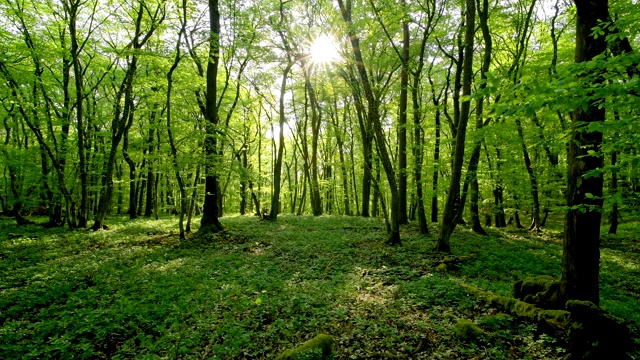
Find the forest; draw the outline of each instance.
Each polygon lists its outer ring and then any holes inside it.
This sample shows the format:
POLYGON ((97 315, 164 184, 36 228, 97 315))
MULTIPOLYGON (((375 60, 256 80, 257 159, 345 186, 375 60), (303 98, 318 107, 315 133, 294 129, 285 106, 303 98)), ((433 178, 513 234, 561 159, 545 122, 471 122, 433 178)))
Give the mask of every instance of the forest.
POLYGON ((384 358, 609 359, 640 358, 640 120, 640 4, 635 0, 311 0, 0 0, 0 170, 0 358, 95 358, 350 359, 384 358))

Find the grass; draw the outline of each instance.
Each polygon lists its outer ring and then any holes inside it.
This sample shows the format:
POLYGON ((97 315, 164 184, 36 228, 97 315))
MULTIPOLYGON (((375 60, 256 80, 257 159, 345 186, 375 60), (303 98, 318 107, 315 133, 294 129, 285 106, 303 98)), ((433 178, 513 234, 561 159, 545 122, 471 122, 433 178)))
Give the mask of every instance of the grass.
MULTIPOLYGON (((110 230, 97 232, 47 229, 34 225, 17 228, 10 219, 0 219, 0 358, 149 358, 269 359, 323 332, 334 336, 336 359, 395 358, 432 359, 486 358, 491 359, 555 359, 564 355, 563 341, 538 332, 536 325, 498 312, 466 292, 459 284, 468 284, 507 296, 515 279, 542 274, 559 276, 561 257, 560 233, 551 229, 536 237, 525 231, 488 229, 490 237, 477 236, 464 227, 457 229, 451 242, 455 253, 466 260, 441 272, 436 268, 443 256, 432 253, 435 237, 419 237, 413 224, 402 229, 404 246, 392 248, 385 246, 384 224, 376 219, 331 216, 313 217, 279 216, 277 224, 241 216, 221 218, 227 232, 204 239, 178 242, 176 218, 131 221, 116 217, 109 219, 110 230), (460 335, 460 325, 477 325, 483 334, 470 339, 460 335)), ((637 339, 640 325, 640 291, 637 279, 640 274, 640 222, 621 224, 618 235, 603 235, 601 286, 603 308, 629 322, 637 339)))

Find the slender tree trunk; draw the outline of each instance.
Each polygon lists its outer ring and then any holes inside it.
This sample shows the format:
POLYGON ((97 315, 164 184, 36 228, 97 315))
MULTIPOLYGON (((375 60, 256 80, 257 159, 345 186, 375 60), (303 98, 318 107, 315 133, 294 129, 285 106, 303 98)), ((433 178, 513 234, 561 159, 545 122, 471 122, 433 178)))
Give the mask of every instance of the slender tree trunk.
POLYGON ((370 217, 371 185, 373 174, 371 173, 372 165, 372 155, 373 153, 371 124, 365 121, 365 117, 366 111, 363 102, 359 87, 359 85, 352 68, 350 67, 347 73, 348 77, 347 78, 351 88, 353 98, 361 136, 363 155, 362 199, 362 209, 360 213, 361 217, 370 217))
MULTIPOLYGON (((401 60, 402 64, 401 68, 400 81, 399 110, 398 127, 398 220, 399 224, 408 224, 407 211, 407 121, 408 99, 409 77, 409 56, 410 37, 408 19, 408 13, 403 18, 402 22, 403 38, 402 43, 401 60)), ((406 10, 406 0, 401 1, 406 10)), ((421 228, 421 234, 425 230, 421 228)))
POLYGON ((136 166, 135 162, 131 159, 128 153, 128 149, 129 141, 128 131, 130 127, 132 122, 129 122, 127 127, 123 136, 123 144, 122 151, 123 157, 129 168, 129 208, 128 213, 131 220, 137 218, 136 179, 136 166))
MULTIPOLYGON (((462 102, 460 116, 456 131, 456 140, 452 173, 450 180, 449 192, 447 197, 440 234, 436 248, 437 251, 450 253, 451 250, 449 242, 451 235, 457 224, 456 215, 460 200, 460 182, 464 157, 466 130, 469 117, 470 107, 470 100, 467 99, 462 102)), ((471 92, 474 38, 475 28, 475 4, 474 0, 466 0, 465 29, 465 40, 463 66, 464 70, 462 84, 462 92, 463 96, 469 96, 471 92)))
MULTIPOLYGON (((334 112, 330 114, 333 121, 334 131, 336 138, 338 149, 341 173, 342 180, 343 194, 344 214, 350 216, 351 214, 349 197, 348 176, 347 167, 345 162, 344 153, 344 142, 342 136, 342 131, 339 123, 337 109, 337 104, 334 104, 334 112)), ((343 115, 346 119, 346 110, 343 115)))
POLYGON ((525 142, 523 134, 523 129, 520 121, 517 117, 515 121, 517 126, 518 135, 520 139, 526 169, 529 177, 531 188, 532 202, 533 206, 532 217, 532 222, 529 228, 530 231, 540 231, 540 210, 538 190, 537 180, 535 172, 533 168, 525 142))
MULTIPOLYGON (((611 155, 611 163, 614 169, 612 173, 611 186, 611 190, 614 195, 618 192, 618 178, 617 171, 615 168, 617 164, 617 153, 615 150, 611 155)), ((617 202, 613 205, 610 217, 610 226, 608 232, 610 234, 616 234, 618 225, 619 211, 617 202)))
POLYGON ((156 112, 155 107, 158 106, 154 104, 149 119, 149 131, 147 141, 147 154, 148 158, 147 163, 147 182, 145 208, 144 216, 148 218, 154 213, 154 203, 156 182, 156 178, 154 168, 154 157, 155 143, 156 112))
POLYGON ((284 70, 281 85, 279 103, 279 140, 277 156, 274 166, 273 179, 273 190, 271 202, 271 210, 269 215, 270 221, 276 221, 279 210, 280 195, 281 187, 282 165, 284 154, 284 142, 285 112, 284 95, 285 97, 287 79, 290 71, 294 63, 293 61, 289 60, 284 70))
POLYGON ((193 213, 196 206, 197 191, 197 187, 200 182, 200 165, 198 165, 195 172, 192 190, 189 206, 188 208, 187 221, 185 228, 185 232, 190 234, 191 230, 191 222, 193 213))
MULTIPOLYGON (((356 66, 368 105, 367 111, 368 121, 372 126, 380 160, 385 171, 391 194, 390 219, 390 229, 387 243, 391 245, 399 245, 401 242, 399 224, 399 197, 396 176, 388 149, 385 140, 385 134, 381 123, 379 111, 379 104, 374 95, 371 83, 364 64, 360 46, 359 39, 351 28, 349 32, 350 41, 356 62, 356 66)), ((352 24, 351 15, 351 1, 347 0, 346 6, 343 0, 338 1, 342 16, 347 24, 350 28, 352 24)))
POLYGON ((69 15, 69 32, 71 44, 71 53, 74 76, 76 97, 75 103, 76 113, 76 124, 78 155, 80 179, 80 187, 81 199, 78 211, 78 227, 83 228, 87 227, 88 215, 88 200, 89 196, 88 191, 88 176, 85 151, 85 131, 83 105, 83 76, 84 72, 80 63, 80 49, 78 41, 77 27, 77 17, 80 5, 84 2, 80 0, 71 0, 68 2, 64 2, 65 7, 69 15))
MULTIPOLYGON (((477 233, 483 235, 487 235, 486 231, 482 228, 479 211, 479 186, 477 172, 480 156, 482 139, 478 139, 473 150, 469 165, 470 187, 470 209, 472 230, 477 233)), ((489 14, 488 9, 489 5, 488 0, 482 0, 482 6, 480 6, 480 0, 476 0, 478 7, 478 16, 479 20, 484 42, 484 49, 482 66, 480 74, 481 79, 480 92, 486 88, 487 72, 489 71, 491 60, 492 40, 488 25, 489 14)), ((477 100, 476 109, 476 131, 479 131, 484 126, 483 111, 485 97, 482 97, 477 100)))
MULTIPOLYGON (((566 195, 568 211, 565 218, 563 256, 563 267, 561 283, 561 299, 588 300, 599 306, 600 222, 601 218, 603 187, 602 175, 586 176, 584 175, 603 167, 603 158, 599 154, 602 142, 602 132, 592 129, 584 124, 596 124, 605 120, 605 108, 601 107, 599 99, 590 99, 586 109, 580 106, 572 113, 572 138, 569 144, 568 173, 568 183, 566 195)), ((576 1, 576 38, 575 59, 577 63, 589 61, 606 51, 606 40, 604 36, 593 37, 593 28, 597 26, 599 21, 608 21, 608 0, 594 0, 592 1, 576 1)), ((602 75, 588 81, 592 84, 597 84, 603 81, 602 75)), ((590 86, 586 90, 593 96, 594 87, 590 86)))
POLYGON ((318 143, 320 136, 320 121, 318 101, 310 79, 310 72, 311 68, 303 59, 302 61, 304 70, 306 92, 309 97, 309 105, 311 109, 311 126, 312 130, 311 147, 311 159, 310 163, 311 171, 311 182, 310 190, 312 210, 314 216, 322 215, 322 203, 320 193, 318 157, 318 143))
POLYGON ((179 187, 180 195, 179 226, 179 236, 181 240, 186 239, 184 223, 184 218, 187 211, 187 206, 188 200, 185 186, 178 162, 177 150, 173 136, 171 120, 172 112, 172 102, 173 74, 179 64, 181 57, 180 50, 182 35, 184 34, 186 25, 186 14, 187 0, 182 0, 181 28, 176 42, 175 55, 172 65, 166 75, 167 84, 166 103, 166 119, 167 133, 171 151, 172 163, 177 182, 179 187))
POLYGON ((102 191, 92 230, 99 230, 105 226, 104 222, 106 217, 110 210, 112 197, 114 189, 113 174, 118 147, 125 131, 128 121, 130 121, 134 111, 133 86, 133 82, 137 67, 139 51, 154 33, 158 26, 164 19, 164 5, 159 5, 155 13, 146 8, 146 4, 140 2, 137 11, 137 16, 135 22, 135 29, 132 40, 132 46, 133 50, 128 64, 128 68, 118 90, 115 100, 116 103, 114 117, 111 128, 112 133, 111 140, 111 146, 102 178, 102 191), (145 14, 153 16, 148 20, 152 23, 146 33, 143 33, 141 28, 145 14), (120 108, 120 101, 124 102, 123 109, 120 108))
POLYGON ((431 221, 437 224, 438 220, 438 216, 439 212, 438 207, 438 187, 439 175, 440 139, 440 118, 441 114, 439 109, 436 109, 435 116, 435 134, 434 155, 433 160, 432 183, 431 213, 431 221))
POLYGON ((419 232, 424 235, 429 233, 428 228, 424 204, 423 183, 422 179, 423 147, 423 140, 421 125, 420 126, 421 118, 420 104, 418 90, 420 78, 419 73, 414 75, 414 79, 412 89, 413 115, 414 134, 414 147, 413 151, 414 161, 414 178, 416 193, 417 218, 419 226, 419 232))

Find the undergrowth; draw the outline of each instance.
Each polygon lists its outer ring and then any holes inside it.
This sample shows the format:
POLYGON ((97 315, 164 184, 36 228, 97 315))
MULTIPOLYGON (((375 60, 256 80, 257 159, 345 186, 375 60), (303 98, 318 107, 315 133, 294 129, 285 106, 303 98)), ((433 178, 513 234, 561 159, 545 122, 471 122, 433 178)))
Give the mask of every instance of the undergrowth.
MULTIPOLYGON (((486 358, 491 359, 555 359, 565 355, 564 341, 543 333, 533 324, 492 309, 459 286, 465 283, 506 296, 515 280, 534 275, 560 275, 561 234, 549 229, 539 236, 515 229, 488 229, 489 237, 479 236, 460 226, 453 235, 452 248, 462 261, 439 267, 446 259, 432 252, 434 236, 420 237, 414 224, 403 228, 403 247, 384 246, 385 226, 381 220, 333 216, 312 217, 279 216, 276 223, 241 216, 221 218, 225 232, 209 236, 178 241, 176 218, 165 218, 158 221, 112 217, 109 223, 110 229, 96 232, 46 229, 36 224, 17 228, 9 219, 0 220, 0 358, 159 358, 268 359, 321 333, 334 335, 336 359, 395 358, 426 359, 486 358)), ((637 237, 640 223, 620 224, 619 235, 602 235, 601 293, 603 308, 628 322, 637 340, 640 323, 639 299, 640 249, 637 237)))

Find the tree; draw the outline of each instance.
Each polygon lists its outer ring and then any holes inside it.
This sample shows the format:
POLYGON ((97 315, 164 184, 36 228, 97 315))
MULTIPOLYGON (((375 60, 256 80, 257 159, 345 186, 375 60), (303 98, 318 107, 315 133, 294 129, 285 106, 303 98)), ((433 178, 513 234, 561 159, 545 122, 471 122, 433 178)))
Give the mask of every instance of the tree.
POLYGON ((385 140, 385 136, 380 118, 379 107, 379 103, 375 98, 370 80, 364 63, 359 39, 352 28, 352 23, 351 0, 344 1, 340 0, 338 2, 343 19, 349 28, 348 32, 357 70, 367 103, 367 119, 373 129, 379 157, 384 169, 391 193, 391 209, 389 223, 389 236, 387 242, 392 245, 399 245, 401 242, 400 238, 399 219, 399 197, 396 176, 387 147, 385 140))
POLYGON ((209 48, 206 74, 205 117, 206 121, 205 128, 205 144, 204 142, 205 154, 207 159, 205 167, 205 190, 203 212, 199 233, 203 234, 209 232, 218 232, 223 229, 222 225, 219 221, 219 210, 218 205, 219 189, 216 165, 218 151, 217 147, 219 132, 218 126, 219 120, 217 102, 217 78, 220 53, 220 19, 219 4, 218 0, 209 0, 208 4, 210 23, 208 40, 209 48))
MULTIPOLYGON (((569 144, 568 167, 568 180, 566 196, 568 211, 565 218, 563 249, 563 260, 561 286, 561 298, 584 300, 599 304, 600 225, 602 213, 603 177, 598 171, 603 167, 603 158, 601 152, 603 134, 594 126, 605 121, 605 108, 601 107, 593 89, 604 82, 601 72, 592 78, 588 76, 589 70, 583 67, 577 75, 580 79, 589 79, 588 87, 586 84, 585 104, 575 109, 571 117, 572 134, 569 144)), ((608 0, 595 0, 591 1, 575 0, 576 8, 576 35, 575 62, 580 64, 591 61, 605 52, 607 46, 605 37, 597 35, 593 30, 599 25, 599 21, 607 21, 609 12, 608 0)))
MULTIPOLYGON (((442 252, 451 252, 449 242, 451 235, 457 224, 458 207, 461 206, 460 199, 460 181, 462 174, 462 167, 464 159, 466 132, 470 111, 470 99, 466 99, 462 101, 459 120, 456 129, 455 149, 453 158, 452 171, 447 199, 445 206, 440 234, 436 246, 436 250, 442 252)), ((471 89, 474 39, 475 31, 475 0, 466 0, 465 23, 464 53, 463 64, 462 95, 468 97, 471 93, 471 89)))
POLYGON ((134 10, 135 18, 134 24, 135 28, 131 42, 131 53, 129 54, 125 74, 117 90, 115 108, 111 125, 111 145, 102 176, 102 191, 92 230, 102 229, 105 225, 105 218, 110 209, 114 188, 113 179, 112 179, 116 161, 117 150, 134 112, 133 85, 135 75, 138 68, 139 53, 165 18, 165 3, 158 3, 154 9, 144 2, 139 0, 137 9, 134 10), (143 29, 145 14, 149 16, 150 23, 148 29, 143 29))

